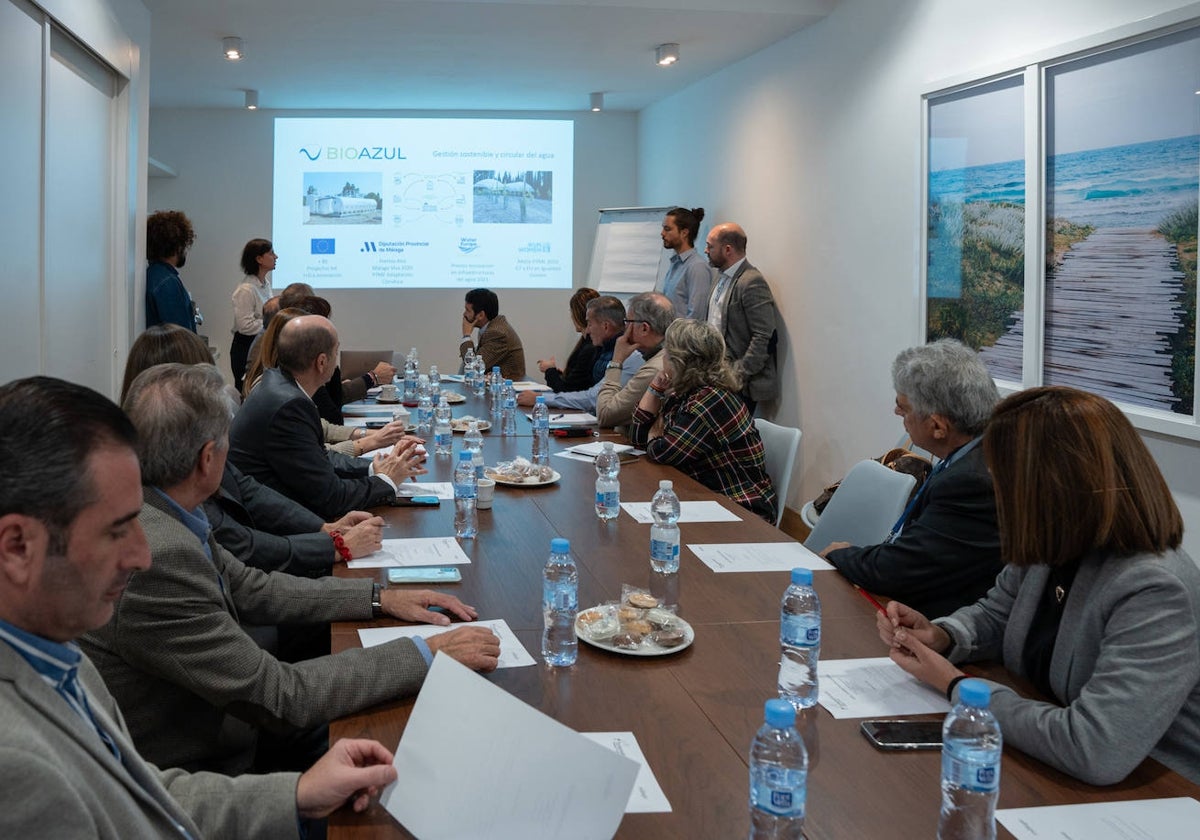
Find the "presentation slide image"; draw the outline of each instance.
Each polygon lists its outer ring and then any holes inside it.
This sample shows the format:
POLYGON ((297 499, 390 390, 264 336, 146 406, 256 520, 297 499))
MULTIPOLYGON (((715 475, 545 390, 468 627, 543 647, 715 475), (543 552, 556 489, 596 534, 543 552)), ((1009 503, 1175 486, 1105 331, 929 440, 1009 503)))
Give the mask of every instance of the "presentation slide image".
POLYGON ((473 184, 473 210, 472 221, 476 223, 529 224, 547 224, 553 222, 553 171, 497 172, 493 170, 475 170, 473 184))
POLYGON ((352 224, 375 225, 382 224, 382 176, 380 172, 305 172, 303 178, 302 199, 308 215, 303 224, 352 224))

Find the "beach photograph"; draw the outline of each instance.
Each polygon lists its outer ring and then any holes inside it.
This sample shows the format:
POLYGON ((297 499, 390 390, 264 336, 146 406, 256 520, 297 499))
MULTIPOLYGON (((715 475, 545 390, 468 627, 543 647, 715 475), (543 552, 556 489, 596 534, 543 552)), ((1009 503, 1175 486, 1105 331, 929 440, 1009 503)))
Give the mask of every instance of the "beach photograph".
MULTIPOLYGON (((1200 37, 1188 31, 1050 68, 1046 79, 1047 131, 1045 171, 1046 273, 1044 312, 1043 382, 1083 388, 1122 403, 1185 415, 1194 414, 1197 206, 1200 189, 1200 125, 1197 102, 1200 37)), ((930 241, 928 327, 930 338, 953 335, 978 348, 996 378, 1020 383, 1024 320, 1019 300, 1009 308, 1018 287, 1011 272, 1021 272, 1023 223, 1014 227, 1023 199, 1010 194, 1024 165, 1019 156, 955 168, 948 157, 935 167, 933 135, 940 100, 931 104, 930 241), (958 271, 950 243, 935 241, 943 229, 950 240, 956 232, 962 244, 958 271), (962 281, 958 298, 953 297, 955 277, 962 281)))

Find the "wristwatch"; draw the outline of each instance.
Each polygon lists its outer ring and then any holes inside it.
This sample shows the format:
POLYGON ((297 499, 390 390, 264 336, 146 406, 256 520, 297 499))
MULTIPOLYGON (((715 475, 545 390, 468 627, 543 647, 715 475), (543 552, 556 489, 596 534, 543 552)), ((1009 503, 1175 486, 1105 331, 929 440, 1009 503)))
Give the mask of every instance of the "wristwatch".
POLYGON ((606 369, 617 369, 619 370, 623 368, 622 363, 611 361, 606 365, 606 369))
POLYGON ((373 583, 371 605, 373 617, 378 618, 383 616, 382 600, 382 593, 385 587, 379 583, 373 583))

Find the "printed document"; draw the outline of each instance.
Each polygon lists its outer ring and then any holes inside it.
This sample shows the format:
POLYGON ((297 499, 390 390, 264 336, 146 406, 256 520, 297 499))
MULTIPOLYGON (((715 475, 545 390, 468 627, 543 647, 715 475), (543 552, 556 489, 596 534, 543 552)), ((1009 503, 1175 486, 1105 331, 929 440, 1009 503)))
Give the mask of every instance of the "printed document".
POLYGON ((950 707, 944 696, 907 673, 887 657, 818 661, 819 703, 836 718, 884 717, 947 712, 950 707))

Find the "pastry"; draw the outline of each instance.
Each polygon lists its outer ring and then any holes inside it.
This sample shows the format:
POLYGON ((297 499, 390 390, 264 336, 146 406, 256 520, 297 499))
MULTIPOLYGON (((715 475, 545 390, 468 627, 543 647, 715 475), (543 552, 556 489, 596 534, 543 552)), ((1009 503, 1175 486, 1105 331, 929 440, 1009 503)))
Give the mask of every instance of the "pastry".
POLYGON ((641 609, 650 609, 659 606, 659 600, 648 593, 634 592, 627 597, 627 602, 630 606, 641 609))
POLYGON ((642 640, 642 635, 636 633, 624 632, 612 637, 611 644, 616 647, 626 649, 636 649, 640 644, 642 640))
POLYGON ((652 642, 660 647, 667 648, 673 648, 683 643, 685 636, 681 630, 658 630, 648 636, 652 642))

